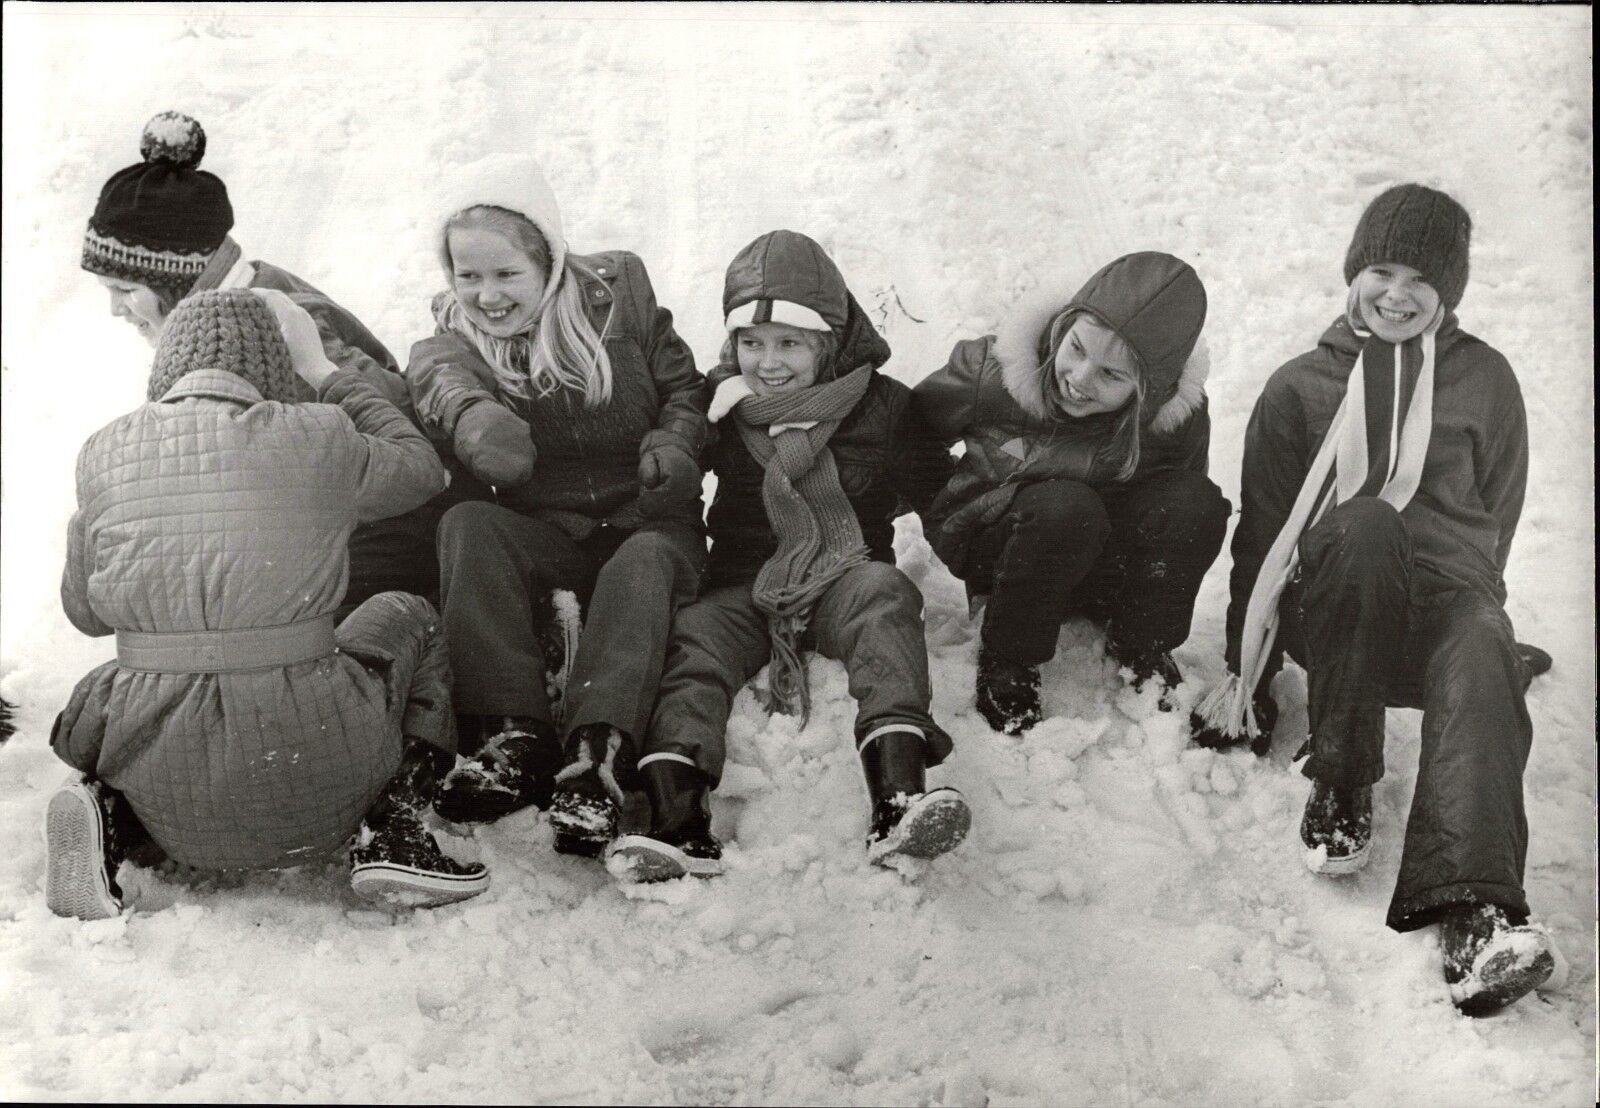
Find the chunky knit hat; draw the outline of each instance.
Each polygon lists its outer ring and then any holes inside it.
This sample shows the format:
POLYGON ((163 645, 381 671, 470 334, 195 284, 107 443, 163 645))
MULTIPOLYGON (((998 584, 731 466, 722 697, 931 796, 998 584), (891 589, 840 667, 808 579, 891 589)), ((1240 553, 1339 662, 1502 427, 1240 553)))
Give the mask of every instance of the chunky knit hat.
POLYGON ((140 282, 169 293, 175 301, 187 292, 233 226, 234 217, 225 186, 219 178, 197 168, 206 148, 206 135, 197 120, 171 110, 154 116, 145 126, 140 143, 141 162, 118 171, 105 183, 86 231, 81 267, 97 274, 140 282))
MULTIPOLYGON (((558 204, 536 161, 527 155, 511 153, 495 153, 453 169, 445 175, 440 191, 443 211, 437 227, 441 229, 450 218, 471 207, 492 206, 520 214, 533 223, 545 240, 551 254, 550 271, 542 299, 545 304, 556 294, 562 276, 567 248, 558 204)), ((441 240, 440 254, 448 269, 448 255, 441 240)))
POLYGON ((273 311, 261 298, 247 289, 201 291, 183 300, 168 317, 156 348, 147 393, 149 400, 159 401, 182 376, 200 369, 224 370, 247 380, 267 400, 293 402, 299 395, 291 356, 273 311))
POLYGON ((1417 270, 1439 294, 1446 310, 1454 310, 1462 298, 1468 278, 1471 219, 1463 207, 1446 193, 1418 184, 1402 184, 1384 191, 1369 204, 1358 223, 1344 263, 1344 275, 1347 285, 1366 267, 1386 262, 1404 265, 1417 270))

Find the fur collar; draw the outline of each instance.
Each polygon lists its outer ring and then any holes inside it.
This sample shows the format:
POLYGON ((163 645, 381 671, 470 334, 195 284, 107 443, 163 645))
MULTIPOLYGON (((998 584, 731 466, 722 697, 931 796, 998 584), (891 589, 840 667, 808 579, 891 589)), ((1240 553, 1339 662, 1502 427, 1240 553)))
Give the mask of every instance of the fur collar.
MULTIPOLYGON (((1005 388, 1029 416, 1053 422, 1057 417, 1044 397, 1037 348, 1039 337, 1052 318, 1084 285, 1091 273, 1072 283, 1063 283, 1035 290, 1020 300, 997 331, 991 350, 1000 367, 1005 388)), ((1206 340, 1202 334, 1185 365, 1173 395, 1162 405, 1148 425, 1156 433, 1170 432, 1190 417, 1206 400, 1204 385, 1209 373, 1209 355, 1206 340)))

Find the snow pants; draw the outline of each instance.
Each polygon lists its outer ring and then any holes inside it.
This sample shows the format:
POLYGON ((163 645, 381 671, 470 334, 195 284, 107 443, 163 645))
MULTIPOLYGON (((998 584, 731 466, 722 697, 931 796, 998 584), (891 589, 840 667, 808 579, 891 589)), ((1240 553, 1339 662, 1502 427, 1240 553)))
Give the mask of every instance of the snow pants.
POLYGON ((645 732, 655 700, 674 612, 695 598, 706 556, 704 536, 695 525, 681 521, 650 521, 631 533, 600 525, 586 540, 576 541, 555 525, 490 503, 457 504, 442 519, 438 534, 443 621, 455 675, 455 708, 458 713, 487 716, 521 716, 555 725, 546 685, 546 661, 534 630, 535 599, 553 589, 572 589, 585 603, 586 618, 575 659, 570 660, 562 735, 586 724, 604 723, 619 730, 636 749, 645 732))
POLYGON ((1523 883, 1528 831, 1521 785, 1533 734, 1524 699, 1525 677, 1508 616, 1493 598, 1463 589, 1419 599, 1411 598, 1412 542, 1398 511, 1378 498, 1358 496, 1333 509, 1300 539, 1301 565, 1281 605, 1283 645, 1309 674, 1310 756, 1302 771, 1313 780, 1344 788, 1371 785, 1384 774, 1385 706, 1420 708, 1423 712, 1420 759, 1398 877, 1386 923, 1399 932, 1424 926, 1450 905, 1473 901, 1499 905, 1515 918, 1528 913, 1523 883))
MULTIPOLYGON (((815 604, 801 644, 845 665, 850 692, 858 706, 855 733, 857 741, 880 727, 901 724, 917 727, 924 733, 926 766, 939 765, 952 751, 951 740, 930 716, 931 691, 920 592, 895 566, 874 562, 848 570, 815 604)), ((715 588, 677 614, 645 753, 673 753, 691 760, 715 787, 724 768, 726 727, 736 693, 771 659, 770 633, 765 615, 756 608, 749 583, 715 588)))
POLYGON ((1152 661, 1182 644, 1189 635, 1194 606, 1203 577, 1220 552, 1231 508, 1216 485, 1201 473, 1175 470, 1157 472, 1135 483, 1099 489, 1068 479, 1033 482, 1020 489, 1005 516, 978 536, 967 574, 969 593, 991 593, 981 633, 984 648, 1018 665, 1039 665, 1053 658, 1062 621, 1079 613, 1106 627, 1108 651, 1125 665, 1152 661))

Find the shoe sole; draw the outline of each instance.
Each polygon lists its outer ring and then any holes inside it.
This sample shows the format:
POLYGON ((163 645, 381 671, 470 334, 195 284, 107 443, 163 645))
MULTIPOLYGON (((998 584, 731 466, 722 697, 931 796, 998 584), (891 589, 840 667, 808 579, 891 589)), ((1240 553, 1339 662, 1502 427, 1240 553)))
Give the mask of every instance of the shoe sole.
POLYGON ((691 876, 704 879, 721 875, 724 871, 721 859, 694 858, 673 845, 642 835, 623 835, 604 851, 608 870, 620 879, 630 883, 653 883, 691 876))
POLYGON ((1327 876, 1345 876, 1353 874, 1363 869, 1367 863, 1370 846, 1364 846, 1361 850, 1345 856, 1329 856, 1324 848, 1303 847, 1305 867, 1312 873, 1327 876))
POLYGON ((964 799, 953 789, 944 788, 931 791, 913 803, 891 833, 883 839, 869 845, 868 860, 875 864, 884 864, 894 857, 932 859, 952 850, 963 841, 970 828, 971 813, 964 799))
POLYGON ((1464 1015, 1477 1017, 1491 1014, 1511 1004, 1548 981, 1556 970, 1556 960, 1549 949, 1543 949, 1525 963, 1516 949, 1499 949, 1481 956, 1468 980, 1477 983, 1478 988, 1469 995, 1463 995, 1463 985, 1451 985, 1452 1002, 1464 1015))
POLYGON ((471 874, 454 875, 422 870, 388 862, 376 862, 353 866, 350 879, 351 888, 357 895, 370 902, 397 907, 433 907, 464 900, 479 895, 489 887, 490 879, 487 868, 471 874))
POLYGON ((89 920, 111 919, 120 915, 122 906, 111 890, 105 864, 102 819, 96 799, 84 788, 79 786, 60 789, 49 802, 46 820, 47 850, 47 906, 57 916, 89 920))

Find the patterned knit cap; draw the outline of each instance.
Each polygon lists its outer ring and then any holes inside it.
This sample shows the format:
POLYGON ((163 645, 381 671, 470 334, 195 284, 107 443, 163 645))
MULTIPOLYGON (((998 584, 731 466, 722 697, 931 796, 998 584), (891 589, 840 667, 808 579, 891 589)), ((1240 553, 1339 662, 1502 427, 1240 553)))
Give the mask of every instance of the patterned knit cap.
POLYGON ((1369 204, 1358 223, 1344 263, 1344 275, 1347 285, 1366 267, 1387 262, 1415 268, 1440 296, 1446 310, 1454 310, 1462 298, 1468 278, 1471 219, 1463 207, 1446 193, 1418 184, 1402 184, 1384 191, 1369 204))
POLYGON ((261 298, 247 289, 202 291, 183 300, 168 317, 156 348, 147 394, 151 401, 160 400, 182 376, 197 370, 216 369, 235 374, 252 384, 266 400, 294 402, 299 394, 291 356, 274 313, 261 298))
POLYGON ((218 177, 197 168, 206 148, 206 135, 197 120, 171 110, 154 116, 145 126, 140 142, 141 162, 118 171, 105 183, 86 230, 81 265, 91 273, 139 282, 168 293, 175 302, 189 290, 234 224, 234 217, 225 186, 218 177))

